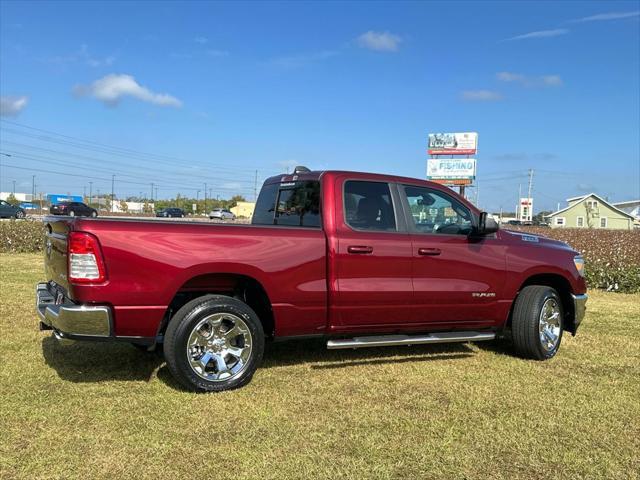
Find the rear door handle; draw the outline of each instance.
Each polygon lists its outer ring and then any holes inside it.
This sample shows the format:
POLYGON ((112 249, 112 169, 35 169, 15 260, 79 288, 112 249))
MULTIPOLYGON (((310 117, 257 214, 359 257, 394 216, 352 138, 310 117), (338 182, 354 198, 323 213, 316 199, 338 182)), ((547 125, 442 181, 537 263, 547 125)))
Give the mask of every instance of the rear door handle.
POLYGON ((353 245, 352 246, 348 246, 347 251, 351 254, 371 254, 373 251, 373 247, 369 246, 353 245))
POLYGON ((436 256, 441 254, 441 250, 437 248, 419 248, 418 250, 418 254, 422 256, 436 256))

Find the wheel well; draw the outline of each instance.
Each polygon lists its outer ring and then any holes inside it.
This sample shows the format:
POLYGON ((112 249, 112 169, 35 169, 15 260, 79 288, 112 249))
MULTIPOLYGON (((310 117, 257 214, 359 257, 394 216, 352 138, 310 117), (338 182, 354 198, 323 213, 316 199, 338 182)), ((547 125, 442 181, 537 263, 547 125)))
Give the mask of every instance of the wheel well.
POLYGON ((271 303, 264 289, 260 283, 251 277, 235 274, 212 273, 197 276, 190 279, 182 285, 173 298, 163 320, 159 333, 163 334, 171 317, 184 305, 195 298, 208 294, 216 294, 225 295, 236 298, 244 302, 255 311, 263 326, 264 332, 269 337, 273 337, 275 325, 271 303))
MULTIPOLYGON (((571 286, 567 279, 560 275, 554 274, 539 274, 530 277, 522 284, 518 290, 518 294, 525 287, 531 285, 539 285, 552 287, 557 291, 561 299, 564 315, 564 329, 574 334, 576 330, 575 323, 575 318, 574 305, 571 286)), ((510 312, 508 324, 510 327, 512 311, 510 312)))

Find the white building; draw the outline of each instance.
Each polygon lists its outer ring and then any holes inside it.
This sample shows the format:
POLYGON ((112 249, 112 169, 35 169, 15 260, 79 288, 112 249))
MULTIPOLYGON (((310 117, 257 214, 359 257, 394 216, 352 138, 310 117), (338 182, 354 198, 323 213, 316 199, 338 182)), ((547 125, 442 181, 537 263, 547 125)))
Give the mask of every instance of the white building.
POLYGON ((615 207, 635 217, 636 220, 640 221, 640 200, 631 200, 633 201, 628 201, 613 203, 615 207))
MULTIPOLYGON (((17 193, 13 194, 17 201, 22 202, 32 202, 33 196, 32 194, 23 193, 15 192, 17 193)), ((0 192, 0 200, 5 200, 5 201, 11 196, 12 192, 0 192)))

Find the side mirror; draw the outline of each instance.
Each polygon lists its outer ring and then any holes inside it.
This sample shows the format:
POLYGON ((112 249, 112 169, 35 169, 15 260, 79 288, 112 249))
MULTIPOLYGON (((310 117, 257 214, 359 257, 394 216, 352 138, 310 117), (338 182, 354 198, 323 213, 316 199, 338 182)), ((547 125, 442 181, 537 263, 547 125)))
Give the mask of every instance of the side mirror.
POLYGON ((494 233, 498 231, 499 227, 498 223, 493 218, 489 216, 487 212, 481 212, 479 218, 478 225, 476 231, 476 235, 486 235, 494 233))

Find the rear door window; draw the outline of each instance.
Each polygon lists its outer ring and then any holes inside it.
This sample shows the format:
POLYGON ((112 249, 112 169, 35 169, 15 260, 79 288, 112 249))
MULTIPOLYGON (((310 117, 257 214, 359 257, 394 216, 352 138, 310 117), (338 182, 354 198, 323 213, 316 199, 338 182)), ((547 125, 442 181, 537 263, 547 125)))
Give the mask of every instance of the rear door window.
POLYGON ((396 231, 396 222, 389 184, 381 182, 361 181, 346 181, 344 188, 344 202, 345 222, 354 229, 361 230, 396 231))

